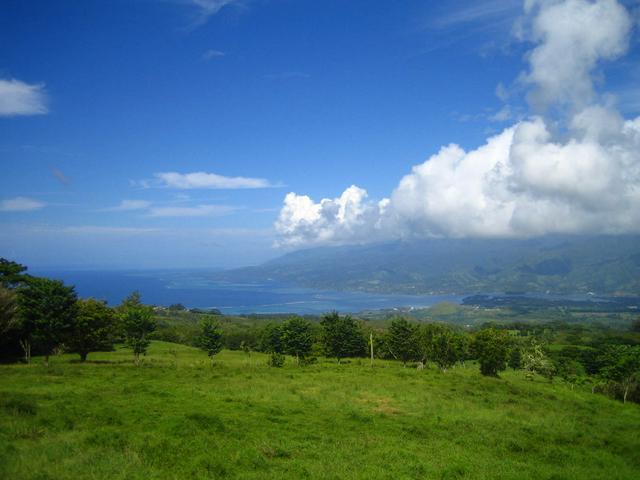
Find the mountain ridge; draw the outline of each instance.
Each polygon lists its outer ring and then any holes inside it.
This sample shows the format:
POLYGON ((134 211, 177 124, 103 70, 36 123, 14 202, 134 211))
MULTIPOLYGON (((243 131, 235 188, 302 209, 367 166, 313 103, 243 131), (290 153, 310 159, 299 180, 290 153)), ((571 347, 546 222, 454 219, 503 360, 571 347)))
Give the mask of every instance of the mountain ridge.
POLYGON ((520 240, 508 239, 442 239, 410 240, 360 245, 318 247, 291 252, 258 266, 230 270, 213 274, 216 280, 239 282, 253 281, 262 282, 274 281, 319 289, 361 291, 384 293, 445 294, 491 293, 509 291, 538 292, 558 294, 593 293, 607 295, 640 295, 640 235, 595 236, 551 236, 520 240))

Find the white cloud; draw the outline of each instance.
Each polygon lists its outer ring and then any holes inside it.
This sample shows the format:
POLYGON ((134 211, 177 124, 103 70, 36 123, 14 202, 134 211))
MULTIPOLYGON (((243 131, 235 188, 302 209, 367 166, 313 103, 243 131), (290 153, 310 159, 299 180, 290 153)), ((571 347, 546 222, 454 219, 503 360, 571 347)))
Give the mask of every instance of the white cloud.
POLYGON ((203 25, 208 22, 209 19, 219 13, 225 7, 235 4, 240 4, 240 0, 187 0, 188 4, 195 8, 196 12, 196 15, 191 28, 196 28, 203 25))
POLYGON ((16 197, 12 199, 7 199, 0 202, 0 211, 9 212, 27 211, 31 211, 38 210, 46 206, 46 204, 37 200, 25 197, 16 197))
POLYGON ((454 144, 444 147, 402 179, 389 198, 376 203, 367 199, 366 191, 354 186, 348 188, 342 196, 316 203, 307 196, 288 193, 275 226, 282 245, 296 246, 360 242, 412 236, 489 237, 520 237, 559 233, 640 233, 640 117, 626 120, 609 102, 599 101, 591 77, 599 62, 621 56, 627 48, 630 25, 629 14, 616 0, 548 0, 527 0, 526 5, 538 44, 529 57, 530 68, 525 77, 534 90, 533 97, 537 105, 570 107, 562 124, 533 115, 488 139, 481 147, 468 151, 454 144))
POLYGON ((382 216, 387 200, 376 203, 368 200, 366 191, 356 186, 351 186, 344 191, 341 196, 333 199, 324 198, 317 204, 309 196, 290 193, 285 197, 284 204, 275 225, 276 230, 281 238, 280 245, 296 246, 311 243, 329 244, 344 243, 355 241, 368 241, 379 235, 380 229, 376 222, 382 216))
POLYGON ((48 111, 46 104, 46 96, 44 92, 44 86, 41 84, 28 84, 18 80, 12 79, 8 80, 4 79, 0 79, 0 116, 20 116, 46 114, 48 111))
POLYGON ((237 207, 223 205, 204 204, 196 206, 184 207, 173 206, 165 207, 154 207, 149 210, 150 217, 191 217, 214 216, 226 215, 237 210, 237 207))
POLYGON ((183 174, 176 172, 162 172, 154 175, 161 185, 166 187, 182 189, 242 189, 267 188, 272 186, 268 180, 260 178, 240 177, 229 177, 213 173, 201 172, 195 172, 183 174))
POLYGON ((151 206, 151 202, 143 200, 122 200, 119 205, 105 209, 105 210, 110 211, 129 211, 146 209, 151 206))
POLYGON ((224 57, 225 53, 221 51, 212 49, 209 49, 203 53, 202 58, 203 60, 208 61, 213 59, 216 58, 224 57))
POLYGON ((480 22, 486 27, 494 24, 504 19, 513 17, 517 12, 520 6, 518 0, 474 0, 462 5, 459 9, 451 11, 444 15, 438 17, 431 23, 433 27, 443 29, 480 22))
POLYGON ((530 95, 532 102, 539 107, 545 107, 551 104, 568 104, 582 107, 592 101, 594 94, 592 73, 600 61, 614 59, 625 53, 628 47, 631 28, 633 23, 631 17, 624 7, 615 0, 563 0, 525 0, 525 11, 533 16, 530 37, 539 45, 529 54, 530 71, 523 76, 524 81, 534 87, 530 95))

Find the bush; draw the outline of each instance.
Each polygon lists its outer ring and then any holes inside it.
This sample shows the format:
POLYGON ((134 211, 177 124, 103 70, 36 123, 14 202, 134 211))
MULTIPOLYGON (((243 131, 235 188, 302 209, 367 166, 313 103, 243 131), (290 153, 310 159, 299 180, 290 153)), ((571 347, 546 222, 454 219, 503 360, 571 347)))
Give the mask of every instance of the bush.
POLYGON ((269 357, 267 364, 271 367, 282 368, 285 362, 285 356, 282 354, 276 352, 272 352, 269 357))

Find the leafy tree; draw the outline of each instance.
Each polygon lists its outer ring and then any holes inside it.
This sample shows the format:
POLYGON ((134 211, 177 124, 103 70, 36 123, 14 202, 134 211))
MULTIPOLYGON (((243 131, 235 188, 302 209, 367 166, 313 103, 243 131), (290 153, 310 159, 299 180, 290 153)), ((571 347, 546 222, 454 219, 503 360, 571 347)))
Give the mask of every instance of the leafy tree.
POLYGON ((458 360, 458 353, 456 349, 456 344, 455 335, 451 332, 446 330, 433 337, 432 351, 433 359, 435 362, 443 372, 455 364, 458 360))
POLYGON ((284 353, 284 346, 282 340, 282 325, 273 323, 268 323, 261 332, 259 346, 260 351, 268 353, 284 353))
POLYGON ((280 329, 283 348, 285 353, 296 357, 296 363, 300 366, 300 359, 304 360, 311 352, 313 344, 313 337, 310 322, 298 317, 293 317, 282 324, 280 329))
POLYGON ((416 339, 418 351, 418 357, 421 362, 426 365, 430 361, 434 361, 434 342, 436 337, 446 330, 444 326, 436 323, 428 323, 421 326, 418 329, 416 333, 416 339))
POLYGON ((522 351, 519 345, 514 345, 511 349, 509 354, 508 365, 511 369, 518 370, 522 368, 522 351))
POLYGON ((140 355, 145 353, 150 343, 149 336, 156 328, 157 324, 153 316, 153 308, 142 304, 139 292, 134 292, 123 300, 122 304, 118 307, 118 311, 125 339, 125 344, 134 351, 134 361, 136 365, 140 365, 140 355))
POLYGON ((476 336, 475 341, 475 349, 480 365, 480 370, 483 375, 490 376, 498 376, 498 372, 505 370, 509 349, 509 338, 507 332, 490 328, 481 330, 476 336))
POLYGON ((637 386, 640 382, 640 346, 620 345, 612 345, 607 347, 601 356, 604 366, 601 370, 600 374, 604 379, 615 382, 622 388, 623 396, 623 403, 626 403, 628 394, 631 388, 637 386))
POLYGON ((202 350, 206 351, 211 360, 213 366, 213 357, 221 351, 223 347, 223 336, 218 323, 209 317, 203 320, 201 324, 201 333, 199 337, 198 345, 202 350))
POLYGON ((73 286, 65 286, 62 281, 33 277, 28 282, 18 289, 21 341, 27 362, 30 362, 31 344, 36 345, 45 354, 45 364, 49 366, 49 357, 57 347, 67 339, 74 326, 77 314, 77 297, 73 286))
POLYGON ((17 309, 16 295, 10 290, 0 286, 0 337, 2 337, 15 326, 17 319, 16 317, 17 309))
POLYGON ((541 375, 550 380, 552 379, 555 373, 555 367, 544 351, 542 345, 535 341, 532 341, 531 346, 523 352, 522 359, 523 369, 526 371, 529 378, 533 378, 533 374, 536 373, 541 375))
POLYGON ((27 269, 27 267, 4 258, 0 258, 0 286, 7 288, 14 288, 25 282, 30 277, 24 273, 27 269))
POLYGON ((387 337, 386 346, 393 357, 403 362, 403 366, 409 361, 419 359, 419 350, 416 335, 418 327, 405 319, 400 317, 395 317, 392 321, 388 330, 387 337))
POLYGON ((97 351, 107 351, 112 350, 115 339, 117 325, 115 312, 103 302, 94 299, 78 300, 78 313, 67 346, 71 352, 78 353, 82 362, 86 361, 87 356, 90 352, 97 351))
POLYGON ((325 354, 329 357, 335 357, 340 364, 341 358, 363 355, 366 351, 366 342, 359 326, 355 319, 348 315, 342 317, 336 311, 323 315, 320 323, 322 328, 322 342, 325 354))

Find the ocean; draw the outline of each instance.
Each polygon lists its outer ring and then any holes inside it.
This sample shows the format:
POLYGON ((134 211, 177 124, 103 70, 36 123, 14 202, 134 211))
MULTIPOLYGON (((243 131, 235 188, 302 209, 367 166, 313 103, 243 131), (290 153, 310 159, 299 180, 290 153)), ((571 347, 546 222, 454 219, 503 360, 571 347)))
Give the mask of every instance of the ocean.
POLYGON ((333 310, 343 313, 353 313, 370 310, 413 307, 424 308, 445 301, 460 303, 463 297, 452 295, 407 295, 328 291, 297 287, 275 283, 257 284, 234 284, 218 282, 207 278, 207 271, 91 271, 69 270, 29 270, 30 274, 62 280, 67 284, 74 285, 79 296, 83 298, 91 297, 104 300, 114 307, 133 291, 139 291, 144 303, 163 306, 180 303, 189 308, 216 308, 227 314, 270 313, 318 314, 333 310))

